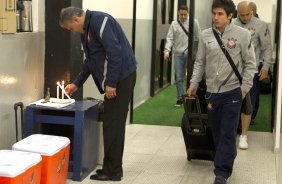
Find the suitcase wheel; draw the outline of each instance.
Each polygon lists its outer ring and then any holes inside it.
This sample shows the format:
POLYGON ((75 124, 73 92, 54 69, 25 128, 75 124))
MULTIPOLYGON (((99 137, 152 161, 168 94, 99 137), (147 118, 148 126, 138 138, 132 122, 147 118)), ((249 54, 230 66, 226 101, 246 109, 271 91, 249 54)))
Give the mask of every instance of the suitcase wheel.
POLYGON ((192 151, 187 151, 187 160, 190 161, 191 161, 191 160, 193 156, 192 151))
POLYGON ((215 152, 213 151, 211 151, 211 155, 210 153, 212 160, 214 160, 215 156, 215 152))
POLYGON ((189 155, 187 155, 187 160, 190 161, 191 161, 191 156, 189 155))

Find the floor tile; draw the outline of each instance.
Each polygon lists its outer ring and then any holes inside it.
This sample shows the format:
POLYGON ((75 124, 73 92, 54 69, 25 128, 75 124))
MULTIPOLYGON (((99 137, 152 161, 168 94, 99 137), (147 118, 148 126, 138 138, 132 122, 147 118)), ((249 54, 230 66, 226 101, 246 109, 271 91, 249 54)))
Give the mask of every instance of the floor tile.
MULTIPOLYGON (((178 127, 163 126, 141 125, 132 124, 126 126, 126 137, 123 162, 124 178, 119 182, 103 182, 90 180, 89 176, 81 182, 74 182, 68 179, 67 184, 118 184, 205 184, 212 184, 214 180, 213 167, 213 161, 194 160, 188 161, 185 146, 181 129, 178 127)), ((278 169, 279 157, 273 153, 273 134, 266 132, 249 132, 248 138, 249 146, 249 150, 243 150, 237 149, 237 156, 235 160, 232 175, 228 180, 228 184, 276 184, 277 173, 278 169)), ((97 167, 101 168, 101 164, 97 167)))

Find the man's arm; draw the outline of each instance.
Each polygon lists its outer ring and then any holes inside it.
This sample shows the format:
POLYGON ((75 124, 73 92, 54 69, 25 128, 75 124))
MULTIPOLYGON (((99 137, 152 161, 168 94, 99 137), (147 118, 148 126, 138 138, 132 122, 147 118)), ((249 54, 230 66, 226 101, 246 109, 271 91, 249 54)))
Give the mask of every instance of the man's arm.
POLYGON ((80 88, 84 83, 86 81, 90 74, 89 67, 88 69, 87 62, 89 61, 85 60, 83 66, 82 71, 80 72, 76 78, 73 83, 77 86, 76 87, 80 88))
POLYGON ((168 60, 169 56, 169 52, 171 52, 171 49, 174 44, 174 40, 173 25, 174 21, 173 21, 170 26, 167 34, 165 47, 164 52, 164 60, 168 60))
POLYGON ((198 41, 201 33, 201 29, 198 21, 195 19, 194 22, 194 41, 198 41))
POLYGON ((249 32, 247 30, 246 32, 246 37, 243 39, 241 44, 242 50, 241 49, 242 54, 243 66, 243 70, 241 75, 243 80, 242 81, 241 89, 243 94, 243 96, 250 90, 253 84, 253 79, 254 75, 257 70, 256 67, 256 63, 255 54, 253 46, 251 42, 251 36, 249 32))
POLYGON ((206 49, 204 41, 202 35, 201 35, 199 39, 197 55, 193 68, 193 73, 190 82, 190 88, 192 88, 197 89, 200 81, 202 80, 202 77, 205 71, 206 63, 206 49))
POLYGON ((99 29, 99 36, 101 40, 101 44, 102 44, 106 52, 106 61, 105 62, 107 66, 107 77, 105 83, 106 86, 109 86, 113 88, 116 88, 121 71, 122 61, 122 52, 127 52, 123 50, 119 39, 118 37, 116 21, 111 17, 106 17, 106 15, 102 24, 104 25, 98 25, 99 29), (102 26, 104 26, 104 28, 102 31, 102 26))
POLYGON ((259 72, 258 76, 260 77, 259 80, 263 80, 264 79, 268 76, 268 72, 269 68, 273 63, 272 58, 272 49, 271 40, 268 27, 266 23, 263 22, 263 28, 261 32, 260 31, 259 35, 261 46, 261 52, 260 59, 261 57, 263 61, 263 65, 260 71, 259 72))
POLYGON ((197 20, 195 18, 194 23, 194 28, 193 35, 194 33, 193 44, 192 59, 195 60, 196 58, 198 48, 199 38, 200 37, 201 29, 199 24, 197 20))

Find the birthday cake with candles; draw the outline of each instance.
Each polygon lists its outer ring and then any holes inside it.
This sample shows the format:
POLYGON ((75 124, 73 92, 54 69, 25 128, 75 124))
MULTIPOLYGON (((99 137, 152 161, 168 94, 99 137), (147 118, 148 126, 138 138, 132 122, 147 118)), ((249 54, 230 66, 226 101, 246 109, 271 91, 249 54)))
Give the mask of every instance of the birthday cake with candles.
POLYGON ((51 98, 50 95, 50 88, 47 88, 47 92, 46 93, 45 98, 32 103, 31 104, 44 106, 53 107, 64 107, 71 104, 75 102, 75 100, 70 98, 70 97, 66 92, 64 89, 64 81, 62 81, 62 85, 60 82, 57 82, 57 98, 51 98), (60 96, 60 88, 61 90, 61 99, 60 96), (66 99, 64 98, 65 96, 67 97, 66 99))
POLYGON ((37 101, 30 104, 31 105, 37 105, 49 107, 53 107, 60 108, 65 107, 75 102, 75 99, 64 99, 50 98, 49 101, 46 101, 46 99, 41 99, 37 101))
POLYGON ((72 103, 72 101, 75 99, 64 99, 54 98, 50 98, 49 101, 51 103, 65 104, 72 103))

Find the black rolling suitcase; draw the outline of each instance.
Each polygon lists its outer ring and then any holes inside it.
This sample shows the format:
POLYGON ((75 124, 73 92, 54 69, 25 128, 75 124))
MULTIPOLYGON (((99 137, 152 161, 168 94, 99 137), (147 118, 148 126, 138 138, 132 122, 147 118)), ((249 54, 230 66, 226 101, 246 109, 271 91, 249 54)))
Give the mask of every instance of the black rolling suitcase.
MULTIPOLYGON (((207 125, 207 113, 202 113, 200 101, 198 96, 192 98, 187 96, 183 96, 183 99, 185 112, 182 119, 182 124, 181 126, 185 144, 187 153, 187 158, 189 162, 192 159, 210 160, 212 161, 214 160, 215 152, 211 129, 207 125)), ((203 101, 202 103, 202 109, 203 107, 203 101)))

